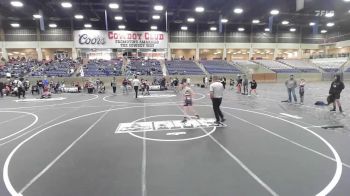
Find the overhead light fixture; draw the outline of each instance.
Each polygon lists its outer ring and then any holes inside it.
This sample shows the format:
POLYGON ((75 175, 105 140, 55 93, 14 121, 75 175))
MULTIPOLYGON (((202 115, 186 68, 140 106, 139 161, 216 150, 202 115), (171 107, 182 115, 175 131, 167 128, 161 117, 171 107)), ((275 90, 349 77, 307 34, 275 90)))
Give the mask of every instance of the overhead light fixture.
POLYGON ((35 14, 32 16, 36 19, 40 19, 42 16, 39 14, 35 14))
POLYGON ((118 28, 121 29, 125 29, 127 27, 124 25, 119 25, 118 28))
POLYGON ((109 3, 109 8, 114 9, 118 9, 119 8, 119 4, 115 3, 109 3))
POLYGON ((151 30, 157 30, 158 29, 157 26, 151 26, 151 28, 150 26, 151 30))
POLYGON ((236 14, 240 14, 243 13, 243 9, 241 8, 235 8, 233 12, 236 14))
POLYGON ((315 22, 311 22, 310 21, 309 26, 315 26, 317 24, 315 22))
POLYGON ((290 32, 295 32, 297 30, 294 28, 290 28, 290 32))
POLYGON ((69 2, 62 2, 61 5, 63 8, 71 8, 72 6, 73 5, 69 2))
POLYGON ((241 32, 245 31, 245 29, 241 27, 237 29, 239 30, 237 31, 241 32))
POLYGON ((84 24, 84 27, 87 28, 91 28, 93 26, 90 24, 84 24))
POLYGON ((195 19, 193 18, 188 18, 187 21, 193 23, 191 22, 195 22, 195 19))
POLYGON ((345 2, 350 2, 350 0, 342 0, 345 2))
POLYGON ((11 23, 10 25, 15 28, 21 27, 20 26, 20 24, 18 23, 11 23))
POLYGON ((56 24, 52 23, 48 25, 50 26, 48 27, 52 28, 56 28, 58 26, 56 24))
POLYGON ((154 8, 154 10, 159 11, 161 11, 165 8, 161 5, 155 5, 154 8))
POLYGON ((160 18, 160 16, 158 15, 154 15, 153 14, 152 19, 157 20, 161 19, 160 18))
POLYGON ((123 17, 121 16, 115 16, 114 19, 118 21, 124 20, 123 19, 123 17))
POLYGON ((11 1, 11 5, 14 7, 23 7, 23 3, 20 1, 11 1))
POLYGON ((289 21, 282 21, 283 26, 284 25, 288 25, 289 23, 289 21))
POLYGON ((186 31, 188 30, 188 27, 186 26, 181 26, 181 30, 186 31))
POLYGON ((222 23, 227 23, 228 21, 229 20, 224 18, 222 19, 221 20, 222 23))
POLYGON ((327 33, 327 30, 321 30, 320 32, 323 34, 327 33))
POLYGON ((257 24, 261 22, 259 21, 261 20, 256 19, 252 20, 253 25, 254 24, 257 24))
POLYGON ((265 32, 269 32, 271 30, 269 28, 265 28, 264 30, 265 32))
POLYGON ((273 10, 271 10, 270 13, 272 15, 278 15, 279 14, 279 10, 275 9, 273 10))
POLYGON ((84 18, 84 16, 80 14, 78 14, 74 16, 76 20, 77 19, 80 20, 84 18))
POLYGON ((332 22, 328 23, 325 25, 328 27, 332 27, 336 24, 332 22))
POLYGON ((329 12, 325 14, 325 17, 329 18, 334 17, 335 13, 332 11, 333 12, 329 12))
POLYGON ((204 12, 205 8, 201 6, 199 6, 195 8, 195 12, 202 13, 200 12, 204 12))
POLYGON ((210 27, 211 32, 212 31, 216 31, 217 29, 217 27, 210 27))

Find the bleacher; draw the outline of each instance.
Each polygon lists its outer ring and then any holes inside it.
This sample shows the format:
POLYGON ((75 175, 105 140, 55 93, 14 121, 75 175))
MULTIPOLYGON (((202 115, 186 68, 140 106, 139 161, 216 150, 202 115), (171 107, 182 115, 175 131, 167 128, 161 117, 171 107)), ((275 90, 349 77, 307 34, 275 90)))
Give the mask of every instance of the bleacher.
POLYGON ((166 67, 168 71, 169 75, 204 75, 204 72, 199 68, 195 62, 187 60, 178 60, 174 61, 166 61, 166 67))
POLYGON ((237 68, 232 65, 231 65, 225 61, 221 60, 213 60, 209 61, 208 60, 204 61, 200 61, 200 62, 208 72, 208 73, 213 74, 238 74, 242 72, 237 68))
POLYGON ((74 61, 67 59, 63 59, 65 60, 55 60, 45 63, 42 64, 41 67, 38 68, 31 73, 31 76, 36 77, 40 77, 44 76, 51 77, 69 77, 73 74, 76 69, 76 64, 74 61))
POLYGON ((157 60, 144 60, 135 59, 131 60, 127 67, 128 67, 128 74, 143 75, 162 76, 163 74, 161 66, 159 61, 157 60))
POLYGON ((84 77, 95 77, 114 76, 120 76, 122 73, 121 69, 123 65, 123 61, 121 60, 113 60, 109 61, 105 60, 94 60, 92 61, 91 61, 87 64, 83 66, 83 71, 84 77))
POLYGON ((255 60, 256 63, 260 64, 268 69, 269 69, 277 73, 295 73, 300 72, 300 71, 296 69, 284 64, 277 61, 269 60, 255 60))
POLYGON ((29 61, 23 60, 11 60, 3 66, 0 67, 0 77, 6 77, 7 74, 10 74, 12 78, 13 77, 20 77, 30 73, 35 67, 40 65, 40 63, 35 60, 27 60, 29 61))
POLYGON ((279 61, 290 66, 296 69, 302 71, 300 72, 313 73, 318 73, 319 71, 315 66, 315 65, 310 62, 309 62, 305 60, 291 59, 287 59, 289 60, 281 60, 279 61))
POLYGON ((323 70, 326 72, 337 72, 341 66, 347 62, 347 58, 322 58, 318 59, 312 59, 312 62, 318 66, 323 70))

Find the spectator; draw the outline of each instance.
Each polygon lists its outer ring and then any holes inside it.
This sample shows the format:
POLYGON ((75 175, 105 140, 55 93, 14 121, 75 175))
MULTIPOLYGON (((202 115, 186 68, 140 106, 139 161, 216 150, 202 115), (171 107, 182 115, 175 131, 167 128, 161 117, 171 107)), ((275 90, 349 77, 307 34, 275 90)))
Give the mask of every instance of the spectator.
POLYGON ((340 95, 342 91, 345 87, 344 83, 341 80, 340 75, 336 75, 333 82, 332 81, 331 86, 329 92, 329 93, 332 98, 333 102, 333 109, 330 111, 336 111, 336 104, 337 104, 341 113, 343 112, 342 107, 340 101, 340 95))
POLYGON ((293 97, 296 104, 297 102, 297 97, 295 93, 295 88, 297 87, 297 83, 295 79, 294 81, 294 75, 290 75, 290 79, 285 82, 285 84, 287 88, 288 94, 288 102, 291 103, 292 101, 292 95, 293 93, 293 97))

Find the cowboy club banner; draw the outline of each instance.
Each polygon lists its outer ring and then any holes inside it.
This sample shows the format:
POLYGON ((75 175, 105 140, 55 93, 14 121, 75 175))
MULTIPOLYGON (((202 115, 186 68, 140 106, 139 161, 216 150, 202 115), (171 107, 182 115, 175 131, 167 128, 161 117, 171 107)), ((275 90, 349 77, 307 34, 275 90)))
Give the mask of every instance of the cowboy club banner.
POLYGON ((168 34, 164 32, 156 31, 113 31, 91 30, 80 30, 78 31, 74 31, 74 43, 76 48, 135 48, 158 49, 167 48, 168 38, 168 34))

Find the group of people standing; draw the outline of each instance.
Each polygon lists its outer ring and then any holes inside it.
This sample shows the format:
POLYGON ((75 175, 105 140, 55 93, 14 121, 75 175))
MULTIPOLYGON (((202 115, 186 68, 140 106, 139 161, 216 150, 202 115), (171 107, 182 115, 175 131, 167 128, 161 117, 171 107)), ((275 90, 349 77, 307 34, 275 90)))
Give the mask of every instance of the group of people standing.
MULTIPOLYGON (((344 83, 342 82, 341 77, 340 75, 335 75, 330 87, 329 91, 329 95, 327 99, 328 105, 332 104, 333 105, 333 109, 329 110, 333 112, 336 111, 336 106, 338 106, 340 112, 342 113, 343 111, 340 101, 340 95, 343 90, 345 87, 344 83)), ((299 88, 300 104, 304 104, 305 86, 306 84, 304 79, 301 79, 299 83, 294 79, 294 75, 290 75, 290 77, 285 83, 286 89, 287 87, 288 97, 288 102, 292 104, 292 96, 293 98, 295 103, 297 103, 296 88, 299 88)))

